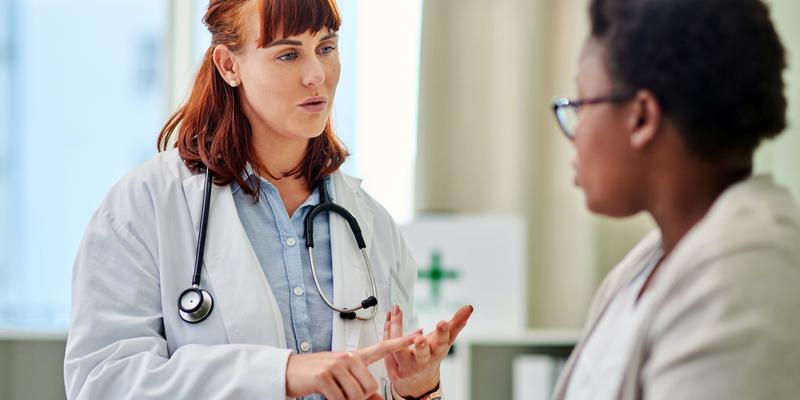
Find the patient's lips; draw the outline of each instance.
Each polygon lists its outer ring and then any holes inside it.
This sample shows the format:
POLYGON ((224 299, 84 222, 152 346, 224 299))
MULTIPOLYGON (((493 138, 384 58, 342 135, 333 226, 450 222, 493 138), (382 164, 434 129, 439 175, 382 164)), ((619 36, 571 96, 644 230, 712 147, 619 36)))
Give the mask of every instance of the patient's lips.
POLYGON ((580 182, 578 177, 579 175, 579 167, 578 162, 576 158, 572 158, 574 159, 570 162, 573 168, 573 183, 574 185, 579 187, 580 186, 580 182))

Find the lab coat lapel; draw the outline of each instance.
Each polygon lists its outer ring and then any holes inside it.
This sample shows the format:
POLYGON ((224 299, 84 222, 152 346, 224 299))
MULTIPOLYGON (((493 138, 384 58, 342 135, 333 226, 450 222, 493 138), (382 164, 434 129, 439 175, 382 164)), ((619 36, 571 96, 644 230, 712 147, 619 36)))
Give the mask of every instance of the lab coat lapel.
MULTIPOLYGON (((286 348, 286 342, 282 324, 282 318, 273 294, 261 270, 260 265, 237 213, 230 186, 213 185, 211 197, 201 286, 211 292, 214 297, 214 312, 220 312, 225 326, 230 343, 264 344, 286 348)), ((195 235, 199 230, 203 189, 205 178, 204 174, 197 174, 183 180, 183 187, 194 228, 195 235)))
MULTIPOLYGON (((334 303, 338 306, 352 307, 367 297, 371 290, 369 286, 367 274, 362 255, 347 221, 337 214, 330 213, 331 248, 332 252, 334 296, 334 303)), ((358 222, 368 250, 372 241, 373 231, 373 213, 360 201, 358 193, 360 180, 345 176, 341 172, 337 172, 332 175, 334 187, 335 202, 353 214, 358 222)), ((374 321, 344 320, 335 312, 333 323, 332 350, 337 351, 345 351, 357 349, 361 338, 362 328, 373 326, 374 321)), ((359 315, 367 313, 362 310, 359 315)))

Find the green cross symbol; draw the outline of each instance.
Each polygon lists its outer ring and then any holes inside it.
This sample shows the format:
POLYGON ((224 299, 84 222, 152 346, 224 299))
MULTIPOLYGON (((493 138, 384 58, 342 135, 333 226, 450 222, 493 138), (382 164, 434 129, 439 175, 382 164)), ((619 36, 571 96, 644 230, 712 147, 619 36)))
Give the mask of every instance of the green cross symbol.
POLYGON ((434 304, 439 304, 441 293, 441 285, 444 280, 454 280, 458 278, 458 271, 452 270, 445 270, 441 264, 441 255, 439 251, 435 250, 431 254, 431 264, 429 268, 430 269, 418 271, 418 278, 429 280, 431 287, 431 298, 434 304))

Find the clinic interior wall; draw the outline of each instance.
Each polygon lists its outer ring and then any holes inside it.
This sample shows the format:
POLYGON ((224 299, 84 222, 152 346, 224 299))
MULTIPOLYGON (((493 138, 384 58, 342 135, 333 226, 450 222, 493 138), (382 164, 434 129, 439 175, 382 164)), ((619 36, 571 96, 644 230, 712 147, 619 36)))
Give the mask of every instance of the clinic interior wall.
POLYGON ((18 335, 14 337, 0 338, 0 399, 7 400, 58 399, 66 399, 63 375, 63 357, 65 349, 65 341, 61 338, 36 338, 34 334, 29 338, 25 338, 18 335))
MULTIPOLYGON (((587 0, 495 0, 428 0, 424 2, 420 83, 420 104, 415 203, 417 212, 511 213, 523 215, 528 224, 528 327, 581 327, 591 298, 603 277, 653 225, 648 215, 640 215, 622 220, 593 216, 587 212, 581 192, 572 185, 571 146, 561 135, 550 110, 550 100, 557 95, 574 96, 574 63, 588 29, 587 0)), ((794 156, 800 148, 800 54, 800 27, 792 22, 800 19, 800 3, 792 0, 772 0, 773 17, 789 55, 790 70, 786 73, 789 99, 789 127, 779 139, 765 144, 757 154, 756 171, 772 173, 800 199, 800 159, 794 156)))
POLYGON ((797 23, 800 18, 800 2, 792 0, 770 0, 772 17, 775 22, 787 53, 788 70, 785 76, 789 106, 787 114, 788 126, 787 130, 779 137, 762 145, 757 154, 757 172, 772 172, 778 181, 788 186, 796 198, 800 198, 800 158, 796 157, 800 149, 800 27, 797 23))

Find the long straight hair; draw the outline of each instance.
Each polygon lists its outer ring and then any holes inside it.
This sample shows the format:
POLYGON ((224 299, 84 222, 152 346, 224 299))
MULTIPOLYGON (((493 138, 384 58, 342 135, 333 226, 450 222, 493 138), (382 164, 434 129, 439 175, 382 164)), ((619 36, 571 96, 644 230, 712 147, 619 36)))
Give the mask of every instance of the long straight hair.
MULTIPOLYGON (((180 156, 189 168, 197 171, 207 166, 214 175, 216 184, 225 185, 235 182, 248 194, 257 196, 258 188, 243 180, 242 174, 248 162, 260 170, 266 170, 256 157, 252 144, 252 128, 244 114, 236 88, 229 86, 216 69, 213 59, 214 48, 218 45, 225 45, 233 52, 240 50, 243 44, 243 24, 245 13, 251 9, 260 11, 261 31, 257 46, 264 47, 280 34, 286 37, 310 31, 317 32, 324 28, 338 31, 340 24, 340 16, 335 0, 211 0, 203 21, 212 35, 211 44, 205 54, 188 99, 167 121, 159 135, 157 147, 159 151, 166 151, 173 136, 177 133, 176 143, 180 156)), ((314 187, 325 177, 336 171, 349 154, 333 132, 330 116, 321 135, 310 139, 303 159, 290 171, 282 172, 282 176, 302 177, 310 187, 314 187)))

